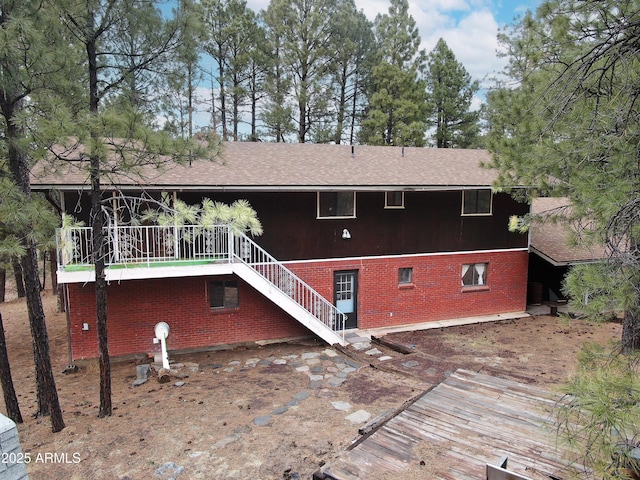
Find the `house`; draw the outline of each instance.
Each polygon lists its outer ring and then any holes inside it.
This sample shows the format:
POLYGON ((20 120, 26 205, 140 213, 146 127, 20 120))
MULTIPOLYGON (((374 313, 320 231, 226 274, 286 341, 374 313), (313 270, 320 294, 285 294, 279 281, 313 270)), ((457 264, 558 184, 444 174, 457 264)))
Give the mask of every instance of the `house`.
MULTIPOLYGON (((578 264, 585 263, 600 262, 608 256, 605 247, 601 245, 585 246, 574 246, 570 240, 571 226, 565 221, 546 221, 536 220, 531 227, 530 242, 529 277, 529 286, 528 303, 534 305, 549 301, 554 302, 565 297, 562 292, 562 285, 565 277, 571 267, 578 264)), ((539 197, 532 200, 531 214, 542 218, 566 215, 571 207, 570 200, 563 197, 539 197)))
MULTIPOLYGON (((225 143, 218 162, 194 161, 189 165, 140 172, 140 177, 112 176, 103 179, 105 189, 117 205, 117 190, 127 195, 170 196, 196 205, 205 197, 227 203, 246 198, 257 212, 265 233, 256 239, 235 235, 223 226, 210 233, 196 226, 191 232, 164 227, 120 226, 114 218, 108 227, 107 270, 110 355, 133 355, 158 350, 154 340, 154 325, 162 321, 170 325, 169 350, 179 351, 317 335, 329 343, 344 343, 344 330, 395 326, 454 318, 520 312, 526 309, 528 254, 528 236, 507 231, 509 216, 527 214, 529 205, 518 203, 508 194, 490 190, 497 173, 481 166, 491 159, 486 151, 474 150, 275 143, 225 143)), ((73 360, 97 356, 93 273, 89 229, 64 229, 59 232, 58 278, 66 293, 73 360)), ((53 169, 33 170, 33 189, 60 192, 62 209, 87 223, 90 209, 87 167, 80 154, 69 153, 69 161, 53 169)))

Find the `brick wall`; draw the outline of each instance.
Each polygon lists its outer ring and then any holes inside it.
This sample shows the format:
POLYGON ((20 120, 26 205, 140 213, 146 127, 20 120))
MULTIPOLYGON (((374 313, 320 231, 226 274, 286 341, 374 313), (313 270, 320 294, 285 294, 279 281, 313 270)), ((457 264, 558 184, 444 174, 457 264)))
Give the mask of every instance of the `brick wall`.
POLYGON ((328 299, 333 302, 333 272, 339 270, 358 270, 358 327, 363 329, 466 317, 521 311, 526 310, 526 298, 528 255, 526 251, 501 251, 495 252, 464 254, 451 254, 379 258, 356 260, 330 261, 318 263, 295 263, 287 266, 328 299), (461 287, 462 264, 488 263, 487 278, 487 287, 478 289, 461 287), (407 286, 398 284, 398 268, 413 268, 413 283, 407 286))
MULTIPOLYGON (((337 270, 358 270, 358 317, 360 329, 517 311, 526 309, 527 251, 497 252, 340 260, 306 263, 291 263, 286 265, 327 299, 333 302, 333 273, 337 270), (461 284, 461 270, 464 263, 488 263, 487 288, 478 289, 462 289, 461 284), (398 268, 413 267, 413 283, 408 286, 398 286, 398 268)), ((238 278, 240 307, 232 310, 212 310, 209 306, 208 282, 213 278, 195 277, 190 278, 127 281, 108 286, 109 344, 110 354, 115 356, 159 351, 160 346, 153 343, 155 323, 163 321, 170 325, 169 351, 309 335, 309 331, 238 278)), ((74 360, 97 357, 95 317, 94 284, 69 284, 71 335, 74 360), (88 323, 89 330, 82 330, 83 323, 88 323)))

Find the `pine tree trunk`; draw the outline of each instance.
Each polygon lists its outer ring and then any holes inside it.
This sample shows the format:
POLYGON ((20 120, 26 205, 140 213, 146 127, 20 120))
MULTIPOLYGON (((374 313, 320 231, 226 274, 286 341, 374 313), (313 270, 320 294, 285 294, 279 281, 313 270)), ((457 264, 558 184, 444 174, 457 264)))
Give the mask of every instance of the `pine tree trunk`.
POLYGON ((17 397, 12 379, 6 343, 2 315, 0 312, 0 382, 3 392, 4 400, 7 414, 10 419, 16 423, 23 423, 23 419, 21 414, 17 397))
POLYGON ((26 295, 24 284, 23 276, 22 274, 22 270, 19 259, 13 259, 13 267, 15 279, 17 294, 18 298, 24 298, 26 295))
POLYGON ((37 250, 27 237, 27 251, 22 261, 25 284, 26 297, 34 349, 34 358, 36 366, 36 376, 38 383, 39 412, 46 410, 50 417, 53 432, 59 432, 65 427, 60 406, 50 358, 49 344, 44 312, 40 294, 40 282, 38 276, 37 250))
POLYGON ((6 299, 6 271, 4 268, 0 268, 0 303, 4 303, 6 299))
MULTIPOLYGON (((92 182, 92 195, 93 223, 92 227, 93 241, 94 263, 96 280, 95 285, 97 335, 99 354, 100 378, 100 404, 98 416, 101 418, 112 415, 110 357, 108 347, 107 308, 107 286, 105 274, 104 241, 103 227, 104 223, 101 208, 101 193, 99 177, 93 177, 92 182)), ((94 160, 99 163, 98 159, 94 160)))
MULTIPOLYGON (((44 310, 40 294, 40 282, 38 268, 37 248, 32 238, 24 232, 21 237, 25 252, 18 267, 14 262, 14 269, 17 277, 20 271, 22 277, 17 285, 21 285, 24 278, 24 290, 33 344, 38 396, 38 414, 49 413, 51 418, 52 432, 58 432, 65 427, 59 402, 51 364, 44 310)), ((28 164, 28 159, 24 153, 17 149, 15 140, 25 137, 17 124, 8 121, 7 136, 12 141, 8 142, 8 153, 9 165, 13 179, 28 199, 31 194, 31 189, 28 164)), ((15 101, 10 110, 4 112, 6 118, 14 118, 15 114, 22 111, 24 100, 15 101)))
POLYGON ((622 338, 622 350, 625 354, 630 352, 640 350, 640 309, 630 309, 625 312, 623 321, 622 338))

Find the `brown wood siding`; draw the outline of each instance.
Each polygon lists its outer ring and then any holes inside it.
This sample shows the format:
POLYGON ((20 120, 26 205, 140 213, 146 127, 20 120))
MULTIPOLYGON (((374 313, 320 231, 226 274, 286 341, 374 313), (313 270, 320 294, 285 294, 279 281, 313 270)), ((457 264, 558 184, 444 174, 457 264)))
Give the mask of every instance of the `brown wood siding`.
MULTIPOLYGON (((384 209, 385 192, 358 192, 356 196, 356 218, 338 219, 317 219, 316 192, 224 193, 210 195, 215 200, 230 203, 239 198, 247 199, 256 211, 264 229, 264 234, 254 240, 280 261, 312 259, 465 251, 527 247, 527 234, 510 233, 507 228, 509 217, 514 214, 523 215, 528 212, 528 205, 515 202, 508 194, 494 194, 492 216, 461 216, 462 195, 460 191, 447 192, 405 192, 405 209, 384 209), (342 240, 342 234, 344 228, 349 229, 351 240, 342 240)), ((202 200, 202 194, 181 192, 178 196, 189 203, 196 203, 202 200)))

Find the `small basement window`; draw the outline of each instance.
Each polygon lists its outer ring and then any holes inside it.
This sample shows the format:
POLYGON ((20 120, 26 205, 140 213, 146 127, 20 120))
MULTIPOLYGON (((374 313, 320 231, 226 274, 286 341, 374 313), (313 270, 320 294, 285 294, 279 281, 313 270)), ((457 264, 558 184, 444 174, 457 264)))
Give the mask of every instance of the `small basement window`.
POLYGON ((405 285, 414 283, 413 282, 413 270, 412 266, 407 268, 399 268, 398 271, 398 283, 401 285, 405 285))
POLYGON ((237 308, 239 305, 239 300, 238 285, 236 280, 223 280, 219 281, 213 281, 209 282, 209 292, 210 306, 212 309, 233 308, 237 308))
POLYGON ((462 287, 471 287, 486 286, 487 273, 488 267, 488 263, 478 263, 474 264, 464 264, 462 268, 462 287))
POLYGON ((385 194, 385 208, 394 209, 400 209, 404 208, 404 192, 400 191, 386 191, 385 194))
POLYGON ((355 218, 356 214, 355 205, 355 192, 318 192, 318 205, 317 218, 355 218))
POLYGON ((490 189, 485 189, 483 190, 467 190, 463 191, 463 206, 462 215, 490 215, 492 212, 492 193, 490 189))

